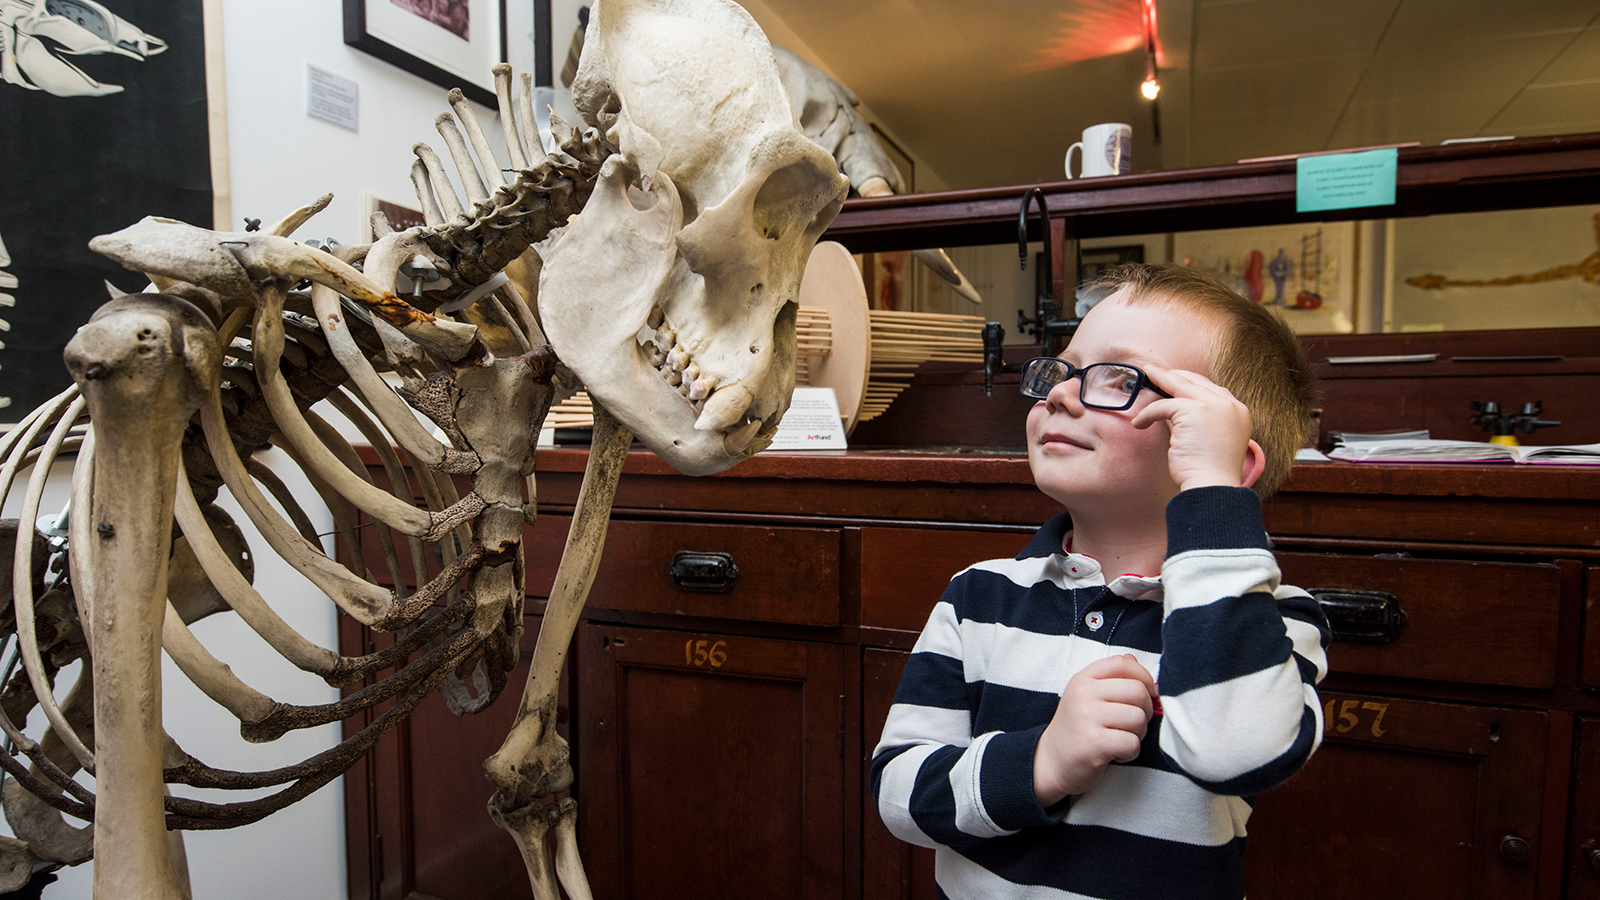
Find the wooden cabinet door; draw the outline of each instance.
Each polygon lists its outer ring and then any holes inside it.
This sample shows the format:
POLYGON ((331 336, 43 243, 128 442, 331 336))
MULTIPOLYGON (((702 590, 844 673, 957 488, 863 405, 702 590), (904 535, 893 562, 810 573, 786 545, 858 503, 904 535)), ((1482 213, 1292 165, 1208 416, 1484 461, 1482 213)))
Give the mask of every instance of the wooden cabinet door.
POLYGON ((1245 874, 1251 900, 1342 900, 1354 897, 1403 897, 1409 900, 1512 900, 1535 897, 1547 735, 1545 713, 1324 691, 1321 696, 1325 717, 1324 743, 1304 769, 1285 784, 1261 796, 1250 820, 1245 874))
POLYGON ((1584 605, 1580 681, 1583 686, 1591 690, 1600 690, 1600 566, 1589 566, 1585 572, 1584 605))
POLYGON ((1577 727, 1578 737, 1571 797, 1566 870, 1566 900, 1600 900, 1600 718, 1579 717, 1577 727))
POLYGON ((879 740, 900 679, 910 654, 904 651, 867 648, 863 651, 862 672, 863 739, 862 744, 862 849, 863 897, 869 900, 934 900, 936 893, 934 879, 934 851, 902 841, 889 832, 875 809, 869 783, 871 754, 879 740))
MULTIPOLYGON (((519 900, 532 897, 526 869, 513 839, 490 820, 485 806, 494 789, 483 774, 483 762, 501 746, 516 714, 541 621, 539 616, 526 616, 520 661, 494 705, 475 715, 455 716, 437 692, 425 699, 412 714, 393 728, 344 777, 350 900, 519 900)), ((377 635, 347 616, 340 616, 342 653, 352 656, 393 643, 394 635, 377 635)), ((368 724, 392 705, 392 701, 343 723, 346 738, 368 724)), ((570 691, 564 670, 558 702, 558 731, 566 737, 570 691)))
POLYGON ((856 830, 845 827, 846 759, 860 751, 846 737, 847 704, 858 702, 846 687, 844 646, 688 632, 650 630, 585 623, 580 630, 579 696, 585 712, 578 722, 580 842, 596 900, 695 898, 803 900, 844 896, 846 849, 856 830))

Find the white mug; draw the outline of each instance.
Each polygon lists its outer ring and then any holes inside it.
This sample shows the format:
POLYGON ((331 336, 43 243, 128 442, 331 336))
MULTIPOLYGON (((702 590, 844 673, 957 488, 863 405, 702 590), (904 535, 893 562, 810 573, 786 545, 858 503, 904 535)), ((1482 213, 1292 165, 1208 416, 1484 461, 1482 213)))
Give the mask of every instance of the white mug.
POLYGON ((1066 178, 1074 178, 1071 162, 1074 149, 1081 151, 1081 174, 1077 177, 1091 177, 1126 174, 1131 171, 1131 126, 1121 123, 1102 123, 1083 130, 1081 142, 1072 143, 1067 152, 1065 162, 1066 178))

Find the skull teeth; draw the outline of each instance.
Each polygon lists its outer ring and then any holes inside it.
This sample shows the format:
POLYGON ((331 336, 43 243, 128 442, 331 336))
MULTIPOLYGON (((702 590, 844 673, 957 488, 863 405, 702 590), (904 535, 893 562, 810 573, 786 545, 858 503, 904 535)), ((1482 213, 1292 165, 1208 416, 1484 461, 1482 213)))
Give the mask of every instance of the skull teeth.
POLYGON ((693 401, 702 401, 708 399, 714 391, 716 384, 715 376, 705 376, 693 380, 688 396, 693 401))
POLYGON ((689 349, 677 341, 677 332, 660 316, 658 308, 652 311, 649 323, 635 336, 641 351, 667 384, 690 403, 697 416, 695 428, 701 431, 725 431, 725 442, 730 452, 737 453, 747 446, 759 430, 760 420, 748 420, 747 413, 754 396, 743 385, 733 384, 719 387, 720 380, 715 374, 703 372, 689 349))
POLYGON ((754 399, 753 394, 741 384, 735 383, 718 388, 706 401, 702 411, 694 426, 697 431, 721 431, 739 423, 744 417, 754 399))
POLYGON ((674 371, 679 373, 683 372, 690 360, 690 356, 687 350, 680 345, 676 345, 667 355, 667 364, 674 371))

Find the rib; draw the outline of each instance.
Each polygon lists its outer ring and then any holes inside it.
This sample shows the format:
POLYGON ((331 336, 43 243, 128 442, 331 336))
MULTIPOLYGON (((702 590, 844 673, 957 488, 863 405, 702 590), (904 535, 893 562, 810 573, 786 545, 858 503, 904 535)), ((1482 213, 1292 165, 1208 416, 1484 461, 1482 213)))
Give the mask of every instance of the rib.
MULTIPOLYGON (((407 503, 415 504, 415 497, 411 490, 404 468, 390 444, 390 439, 365 412, 357 402, 341 389, 336 389, 326 398, 331 406, 357 427, 379 458, 390 483, 390 490, 407 503)), ((420 539, 407 535, 406 540, 412 556, 413 571, 423 571, 423 547, 420 539)), ((391 559, 392 574, 397 586, 407 584, 404 575, 399 571, 397 559, 391 559)), ((380 541, 386 532, 380 531, 380 541)))
POLYGON ((256 723, 268 717, 279 705, 276 701, 247 685, 205 649, 195 637, 169 601, 167 605, 162 630, 162 647, 185 676, 206 695, 244 723, 256 723))
POLYGON ((252 456, 245 463, 248 474, 256 481, 265 485, 272 496, 286 512, 298 533, 320 548, 321 540, 308 516, 276 472, 252 456))
POLYGON ((202 408, 201 421, 207 444, 220 476, 236 500, 274 552, 308 579, 348 614, 367 625, 387 615, 396 599, 394 594, 355 577, 323 553, 321 549, 294 530, 267 502, 248 475, 227 431, 218 397, 214 395, 202 408))
POLYGON ((279 616, 236 567, 217 541, 194 496, 180 462, 180 473, 175 505, 175 518, 208 578, 245 624, 278 653, 301 670, 324 676, 333 672, 340 659, 339 655, 304 638, 279 616))
MULTIPOLYGON (((94 766, 94 755, 77 736, 54 699, 52 686, 45 672, 34 623, 34 602, 32 582, 32 525, 38 518, 40 504, 51 463, 78 415, 87 405, 87 399, 80 395, 73 398, 65 413, 59 417, 44 447, 46 462, 33 468, 19 518, 19 538, 14 560, 13 590, 19 650, 36 699, 51 725, 84 768, 89 769, 94 766), (20 539, 26 533, 28 540, 20 539)), ((31 438, 17 444, 7 464, 0 495, 8 493, 16 456, 26 456, 25 449, 33 442, 31 438)), ((34 433, 50 420, 43 416, 30 427, 34 433)), ((79 508, 76 515, 93 520, 87 508, 79 508)), ((81 545, 78 552, 85 552, 90 545, 81 545)))
POLYGON ((330 287, 314 285, 311 294, 318 321, 328 342, 330 350, 346 371, 378 419, 393 438, 415 458, 431 469, 445 466, 448 458, 452 470, 469 471, 476 468, 477 456, 461 451, 453 451, 434 438, 417 419, 415 414, 374 369, 351 335, 336 293, 330 287))

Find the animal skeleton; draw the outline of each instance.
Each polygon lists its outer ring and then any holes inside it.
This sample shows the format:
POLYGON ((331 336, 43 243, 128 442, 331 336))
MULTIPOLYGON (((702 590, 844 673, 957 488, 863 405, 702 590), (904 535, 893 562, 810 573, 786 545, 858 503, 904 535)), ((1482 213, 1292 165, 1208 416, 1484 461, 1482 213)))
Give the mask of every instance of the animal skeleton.
MULTIPOLYGON (((1509 286, 1577 278, 1592 284, 1600 285, 1600 249, 1577 263, 1558 266, 1533 273, 1513 275, 1489 279, 1452 279, 1443 275, 1431 273, 1407 278, 1406 283, 1425 290, 1441 290, 1447 287, 1509 286)), ((1600 245, 1600 214, 1595 214, 1594 219, 1597 245, 1600 245)))
POLYGON ((21 841, 0 847, 0 868, 25 881, 30 867, 96 859, 96 894, 170 899, 188 894, 166 829, 233 827, 259 819, 327 784, 437 687, 457 713, 482 710, 504 689, 521 640, 524 526, 534 522, 534 435, 557 392, 585 385, 597 401, 596 437, 512 733, 484 768, 496 789, 490 815, 516 839, 538 898, 590 896, 576 848, 576 803, 547 801, 573 780, 566 743, 554 732, 557 676, 597 565, 621 464, 634 436, 686 473, 725 469, 769 443, 793 387, 795 298, 806 257, 848 189, 830 157, 795 129, 764 37, 742 9, 727 0, 606 0, 596 6, 574 93, 593 128, 575 131, 554 120, 557 147, 544 148, 534 128, 528 75, 514 105, 509 67, 495 67, 509 182, 458 90, 437 122, 467 195, 463 204, 436 153, 419 143, 412 177, 429 224, 328 253, 287 237, 328 202, 326 197, 261 232, 219 233, 156 217, 93 241, 92 248, 149 277, 162 292, 125 295, 102 307, 66 349, 75 384, 0 439, 0 495, 29 470, 20 522, 35 522, 49 465, 61 452, 78 451, 64 546, 17 525, 11 570, 17 645, 24 669, 0 697, 0 728, 31 765, 4 754, 6 813, 21 841), (244 738, 260 742, 392 702, 392 707, 346 741, 301 763, 266 772, 222 772, 187 754, 161 731, 158 654, 163 647, 189 679, 240 720, 244 738), (358 622, 399 635, 393 648, 346 658, 298 636, 251 586, 249 556, 234 524, 212 501, 225 486, 270 546, 358 622), (337 686, 370 683, 333 704, 295 707, 245 684, 188 631, 190 622, 229 607, 289 661, 337 686), (329 504, 348 554, 330 559, 294 498, 249 455, 270 443, 285 449, 329 504), (359 428, 382 461, 390 487, 374 485, 353 450, 310 408, 323 398, 359 428), (163 796, 166 784, 279 789, 266 797, 226 804, 163 796), (370 581, 348 506, 369 517, 393 590, 370 581), (59 706, 52 697, 54 673, 87 652, 93 667, 59 706), (52 727, 37 743, 18 727, 37 704, 52 727), (441 275, 426 291, 410 275, 428 267, 441 275), (94 794, 70 778, 80 767, 95 774, 94 794), (93 831, 68 825, 60 813, 93 820, 93 831), (438 441, 412 412, 429 418, 449 439, 438 441), (411 494, 407 462, 424 501, 411 494), (471 481, 463 497, 450 476, 471 481))
MULTIPOLYGON (((903 175, 873 132, 872 127, 858 109, 861 101, 849 88, 784 48, 774 47, 773 52, 790 105, 804 133, 832 154, 860 197, 885 197, 904 192, 906 187, 903 175)), ((949 285, 954 292, 973 303, 981 305, 983 301, 977 290, 941 248, 925 248, 912 251, 914 257, 949 285)))

